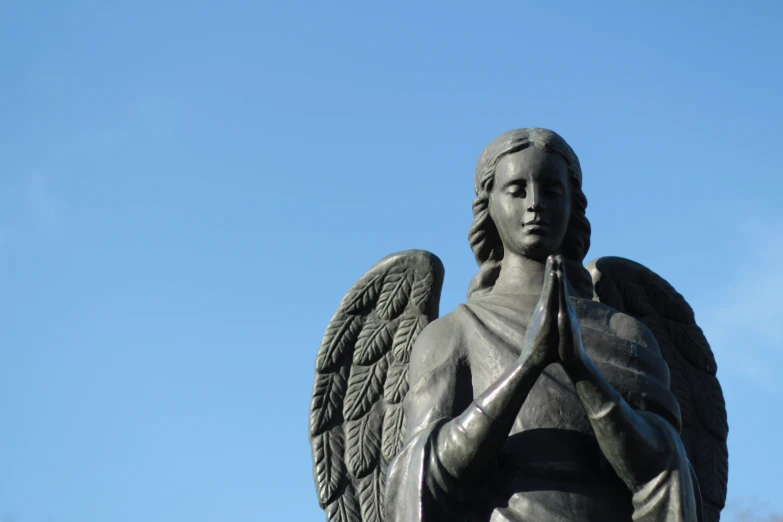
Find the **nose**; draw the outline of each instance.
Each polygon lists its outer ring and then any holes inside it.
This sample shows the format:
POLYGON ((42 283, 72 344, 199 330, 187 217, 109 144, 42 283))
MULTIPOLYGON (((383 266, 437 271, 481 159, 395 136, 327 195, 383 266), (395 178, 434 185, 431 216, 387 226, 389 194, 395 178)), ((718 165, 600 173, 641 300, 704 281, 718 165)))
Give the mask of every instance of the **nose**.
POLYGON ((543 210, 542 204, 541 193, 541 189, 537 183, 533 183, 529 185, 528 194, 528 202, 527 211, 531 212, 535 212, 543 210))

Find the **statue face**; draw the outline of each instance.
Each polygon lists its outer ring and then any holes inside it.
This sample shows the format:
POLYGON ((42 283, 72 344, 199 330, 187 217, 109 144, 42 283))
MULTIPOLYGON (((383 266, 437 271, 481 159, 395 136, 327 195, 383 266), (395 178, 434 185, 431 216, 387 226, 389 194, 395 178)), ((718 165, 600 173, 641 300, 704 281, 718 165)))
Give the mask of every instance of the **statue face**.
POLYGON ((505 250, 533 259, 544 261, 547 256, 558 253, 566 233, 571 211, 571 196, 567 164, 562 157, 534 146, 503 156, 497 164, 489 201, 489 212, 497 228, 505 250))

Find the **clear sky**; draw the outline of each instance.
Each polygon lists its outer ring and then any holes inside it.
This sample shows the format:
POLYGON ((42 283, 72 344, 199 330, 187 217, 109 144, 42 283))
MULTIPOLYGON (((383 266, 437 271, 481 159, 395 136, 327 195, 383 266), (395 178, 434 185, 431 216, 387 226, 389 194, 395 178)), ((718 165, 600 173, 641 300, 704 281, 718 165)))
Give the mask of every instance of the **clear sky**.
POLYGON ((471 218, 473 168, 482 148, 497 134, 519 126, 549 126, 564 136, 580 156, 594 234, 589 258, 612 254, 636 259, 663 275, 691 302, 715 352, 729 410, 731 509, 783 512, 781 430, 783 211, 780 155, 783 117, 783 3, 775 1, 609 2, 327 2, 27 1, 0 6, 0 412, 0 522, 322 521, 313 486, 307 428, 315 355, 328 321, 345 291, 373 263, 390 252, 419 247, 437 253, 447 267, 441 312, 461 303, 476 267, 466 237, 471 218))

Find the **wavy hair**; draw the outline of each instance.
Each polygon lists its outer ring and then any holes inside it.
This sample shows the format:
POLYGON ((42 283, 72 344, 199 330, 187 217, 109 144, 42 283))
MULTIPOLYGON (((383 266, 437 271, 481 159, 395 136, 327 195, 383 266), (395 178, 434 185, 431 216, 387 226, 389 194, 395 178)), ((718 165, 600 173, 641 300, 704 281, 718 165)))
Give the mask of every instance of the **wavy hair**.
POLYGON ((593 297, 592 282, 589 274, 582 264, 590 245, 591 226, 586 216, 587 200, 582 190, 582 174, 579 160, 572 149, 561 136, 551 130, 536 128, 524 128, 506 132, 491 142, 482 153, 477 164, 474 181, 475 198, 472 205, 474 218, 468 236, 479 270, 471 282, 467 297, 491 291, 500 274, 504 250, 498 231, 489 213, 489 196, 494 183, 497 163, 503 156, 534 146, 559 155, 565 160, 568 169, 571 192, 571 213, 561 252, 566 260, 566 268, 571 286, 583 297, 593 297))

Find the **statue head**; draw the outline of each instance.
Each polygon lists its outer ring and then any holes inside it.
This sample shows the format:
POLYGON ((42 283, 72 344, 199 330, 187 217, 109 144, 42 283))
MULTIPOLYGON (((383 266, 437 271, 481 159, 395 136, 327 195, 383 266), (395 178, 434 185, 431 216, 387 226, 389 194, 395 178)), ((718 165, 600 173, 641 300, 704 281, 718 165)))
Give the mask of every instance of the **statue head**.
POLYGON ((480 270, 471 284, 469 294, 491 290, 500 273, 501 263, 506 251, 543 262, 550 254, 562 254, 568 262, 567 272, 572 285, 583 293, 592 295, 592 287, 582 263, 590 244, 590 225, 585 214, 587 201, 581 189, 582 175, 578 157, 562 137, 550 130, 534 128, 511 130, 492 141, 481 154, 477 165, 474 182, 476 197, 473 203, 474 220, 469 233, 469 240, 480 270))

